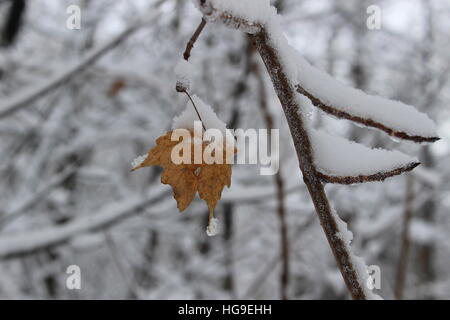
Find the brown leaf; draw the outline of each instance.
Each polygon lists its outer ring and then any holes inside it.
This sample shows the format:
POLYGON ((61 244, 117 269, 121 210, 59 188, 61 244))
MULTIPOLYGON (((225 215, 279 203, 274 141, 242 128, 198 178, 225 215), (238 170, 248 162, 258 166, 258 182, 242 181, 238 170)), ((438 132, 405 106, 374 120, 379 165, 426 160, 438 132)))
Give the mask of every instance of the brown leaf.
MULTIPOLYGON (((210 211, 213 211, 221 197, 222 189, 226 186, 230 187, 231 181, 231 165, 227 164, 207 164, 203 162, 199 164, 174 164, 171 159, 171 154, 173 147, 177 145, 181 141, 171 141, 172 132, 170 131, 156 140, 156 146, 149 151, 146 159, 140 164, 132 169, 132 171, 145 167, 156 165, 161 166, 163 170, 161 178, 161 183, 171 185, 173 190, 173 196, 177 202, 177 206, 180 212, 185 210, 193 200, 197 191, 201 199, 205 200, 210 211)), ((191 158, 193 163, 194 155, 194 145, 191 141, 191 158)), ((203 150, 208 143, 203 141, 203 150)), ((225 162, 225 153, 222 160, 225 162)), ((191 137, 194 135, 191 130, 191 137)))

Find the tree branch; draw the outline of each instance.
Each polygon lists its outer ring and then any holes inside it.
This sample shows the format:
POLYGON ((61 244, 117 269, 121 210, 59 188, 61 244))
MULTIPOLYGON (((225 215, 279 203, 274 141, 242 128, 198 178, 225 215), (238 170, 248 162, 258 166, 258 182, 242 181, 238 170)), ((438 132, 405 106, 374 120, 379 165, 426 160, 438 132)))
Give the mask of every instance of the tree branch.
POLYGON ((320 177, 314 165, 312 146, 305 126, 304 121, 298 111, 302 109, 298 103, 297 94, 294 88, 290 83, 285 68, 280 59, 279 54, 276 50, 268 33, 263 29, 255 35, 250 35, 256 46, 264 62, 282 106, 289 125, 303 177, 313 202, 321 224, 342 275, 352 297, 359 300, 367 298, 363 288, 365 284, 361 283, 357 270, 353 263, 351 254, 348 249, 347 245, 340 236, 340 230, 333 214, 320 177))
POLYGON ((186 46, 185 52, 184 52, 183 56, 186 61, 188 61, 191 55, 191 51, 193 47, 199 36, 203 30, 207 22, 206 21, 203 17, 201 21, 201 22, 194 33, 191 38, 188 42, 186 46))
POLYGON ((372 119, 369 119, 358 116, 353 115, 349 113, 338 109, 324 103, 303 88, 299 85, 296 85, 296 89, 298 93, 302 94, 310 99, 314 106, 331 115, 337 118, 346 119, 363 125, 368 127, 372 127, 383 131, 389 135, 395 137, 416 142, 418 143, 425 142, 435 142, 441 138, 435 137, 425 137, 417 135, 410 135, 402 131, 398 131, 372 119))
MULTIPOLYGON (((304 121, 302 109, 303 100, 299 99, 298 92, 313 100, 313 104, 338 117, 347 119, 382 130, 393 136, 418 142, 435 142, 438 138, 433 136, 427 137, 412 135, 390 128, 375 120, 362 118, 326 105, 304 90, 297 83, 299 77, 289 68, 295 68, 285 56, 286 52, 282 52, 287 44, 282 35, 273 24, 275 16, 263 18, 262 23, 257 23, 244 19, 247 13, 243 12, 233 16, 224 5, 221 10, 213 7, 213 2, 208 0, 197 0, 197 5, 208 21, 219 21, 230 27, 249 33, 252 40, 260 54, 270 76, 275 90, 283 108, 290 129, 303 177, 321 224, 344 280, 353 299, 360 299, 379 298, 366 287, 367 271, 360 258, 353 256, 350 249, 351 236, 346 229, 345 224, 334 212, 331 207, 324 189, 323 181, 331 182, 348 183, 382 180, 390 176, 411 170, 418 164, 414 163, 386 172, 379 172, 372 175, 352 177, 333 177, 321 174, 315 166, 313 148, 307 125, 304 121)), ((417 116, 427 123, 427 131, 432 132, 434 126, 431 120, 423 116, 417 116)), ((273 14, 273 10, 264 13, 268 15, 273 14)), ((222 5, 218 1, 216 5, 222 5)), ((406 116, 408 112, 403 112, 406 116)))
POLYGON ((216 11, 208 1, 199 0, 198 5, 206 18, 213 21, 218 20, 233 28, 240 29, 250 34, 250 37, 260 54, 269 74, 284 111, 292 136, 303 177, 313 202, 321 224, 345 282, 353 299, 366 299, 367 297, 361 280, 354 264, 348 246, 342 238, 338 224, 329 203, 320 177, 315 168, 311 142, 300 112, 301 108, 298 102, 296 90, 289 80, 276 46, 263 26, 259 25, 255 28, 247 28, 256 25, 240 18, 234 18, 230 13, 216 11))
POLYGON ((208 1, 204 0, 197 0, 200 11, 204 14, 204 19, 210 22, 220 22, 225 25, 231 28, 240 30, 250 34, 258 33, 262 28, 261 24, 250 21, 243 18, 237 17, 227 12, 216 10, 208 1))
POLYGON ((55 227, 54 226, 34 231, 25 232, 14 235, 6 235, 0 238, 0 258, 4 259, 18 256, 39 250, 47 247, 61 244, 66 242, 75 236, 85 233, 107 228, 134 214, 141 212, 146 207, 159 201, 168 192, 164 190, 156 193, 151 197, 144 199, 137 199, 133 201, 124 201, 124 203, 116 203, 106 207, 101 212, 94 215, 87 215, 76 219, 63 225, 55 227))
POLYGON ((415 168, 421 163, 416 162, 415 163, 411 163, 403 167, 400 167, 390 171, 386 172, 380 172, 373 174, 369 175, 347 176, 335 176, 327 175, 321 172, 317 172, 318 175, 323 182, 328 183, 344 184, 348 185, 350 184, 370 182, 377 181, 383 181, 387 178, 407 172, 411 171, 415 168))
POLYGON ((58 186, 62 183, 69 177, 74 174, 76 170, 72 167, 65 170, 57 176, 51 180, 48 184, 38 190, 35 191, 31 197, 23 199, 23 201, 17 206, 13 208, 0 217, 0 230, 4 228, 8 224, 18 218, 34 205, 45 198, 49 194, 51 190, 58 186))

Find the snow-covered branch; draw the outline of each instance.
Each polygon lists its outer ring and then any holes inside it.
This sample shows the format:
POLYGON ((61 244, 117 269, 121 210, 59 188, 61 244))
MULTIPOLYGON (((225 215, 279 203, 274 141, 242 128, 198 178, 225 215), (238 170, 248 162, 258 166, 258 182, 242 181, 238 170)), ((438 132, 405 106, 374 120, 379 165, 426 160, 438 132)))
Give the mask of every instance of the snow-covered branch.
POLYGON ((382 149, 372 149, 361 144, 355 143, 343 138, 333 136, 321 131, 310 129, 310 134, 313 146, 314 155, 314 159, 317 171, 323 182, 329 183, 348 184, 360 183, 376 181, 383 181, 387 178, 407 172, 412 170, 420 164, 417 159, 406 155, 397 151, 390 151, 382 149))
POLYGON ((247 33, 252 34, 259 32, 262 28, 261 22, 264 22, 273 12, 274 8, 270 7, 268 1, 264 0, 265 3, 259 3, 255 6, 251 1, 237 1, 233 0, 229 1, 207 0, 196 0, 197 8, 203 13, 205 21, 212 22, 219 22, 231 28, 238 29, 247 33), (245 11, 245 15, 241 13, 245 11))
MULTIPOLYGON (((378 129, 386 133, 390 136, 419 143, 424 142, 434 142, 438 140, 433 123, 426 115, 419 112, 414 108, 396 101, 392 101, 378 97, 367 95, 361 91, 356 89, 345 87, 336 80, 332 80, 335 87, 337 83, 344 89, 337 91, 342 102, 338 104, 335 99, 322 95, 322 99, 317 98, 319 94, 313 94, 305 89, 300 84, 296 85, 297 91, 310 99, 313 105, 330 115, 340 119, 346 119, 365 126, 378 129), (420 123, 427 123, 420 131, 420 123), (406 121, 409 124, 405 125, 406 121)), ((323 78, 321 78, 322 88, 329 88, 323 85, 323 78)))
MULTIPOLYGON (((420 143, 425 142, 434 142, 438 140, 435 124, 427 115, 418 111, 413 107, 400 102, 387 99, 377 96, 369 95, 358 89, 347 87, 324 72, 312 66, 297 52, 290 47, 286 47, 284 54, 292 68, 297 69, 294 73, 296 75, 295 79, 290 79, 299 93, 309 98, 314 106, 334 117, 349 120, 361 125, 381 130, 391 136, 420 143)), ((247 1, 226 1, 206 0, 197 2, 206 20, 213 22, 221 22, 230 27, 252 34, 256 33, 267 27, 263 26, 269 22, 274 28, 275 8, 271 7, 268 2, 264 4, 247 1)))
POLYGON ((62 183, 75 172, 75 169, 70 167, 65 170, 54 178, 44 186, 34 192, 31 196, 24 199, 18 204, 8 210, 5 214, 0 217, 0 230, 7 224, 21 216, 24 212, 43 199, 48 195, 51 190, 58 186, 62 183))
POLYGON ((339 236, 343 233, 331 208, 322 183, 314 164, 313 147, 302 115, 300 111, 302 106, 299 103, 295 89, 291 84, 277 48, 268 32, 262 31, 252 36, 252 38, 266 66, 271 78, 287 119, 297 153, 301 170, 303 174, 303 179, 307 187, 322 225, 343 277, 351 294, 354 299, 366 299, 370 297, 370 293, 365 287, 365 283, 361 273, 357 269, 354 262, 355 258, 349 249, 348 244, 339 236))
POLYGON ((154 11, 143 19, 139 19, 124 30, 112 39, 99 47, 93 49, 88 53, 79 62, 63 71, 51 76, 49 80, 45 81, 41 84, 27 88, 11 97, 4 99, 0 105, 0 119, 4 118, 16 112, 33 105, 33 102, 45 95, 54 89, 60 86, 77 75, 125 40, 132 34, 138 30, 143 26, 153 21, 158 15, 158 11, 154 11))
POLYGON ((139 197, 121 202, 112 204, 103 208, 101 212, 92 215, 88 215, 78 218, 73 221, 60 226, 54 226, 34 231, 26 232, 22 232, 16 235, 4 235, 0 237, 0 258, 8 258, 32 252, 43 248, 60 244, 69 240, 73 237, 81 234, 106 228, 115 224, 143 210, 147 207, 159 201, 167 192, 165 189, 160 189, 151 196, 144 199, 139 197))

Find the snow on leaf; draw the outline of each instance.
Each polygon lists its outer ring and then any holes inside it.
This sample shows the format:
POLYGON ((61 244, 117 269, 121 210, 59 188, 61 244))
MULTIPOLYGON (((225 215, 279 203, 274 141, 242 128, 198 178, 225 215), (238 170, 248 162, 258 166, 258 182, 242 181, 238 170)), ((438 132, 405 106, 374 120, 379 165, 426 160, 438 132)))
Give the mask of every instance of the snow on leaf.
POLYGON ((140 165, 146 160, 147 156, 147 154, 139 156, 132 161, 132 168, 138 167, 140 165))
MULTIPOLYGON (((197 109, 203 123, 206 129, 218 129, 225 133, 227 132, 226 124, 218 118, 217 114, 213 111, 212 107, 207 104, 201 100, 198 96, 192 94, 192 99, 197 109)), ((195 121, 200 121, 199 117, 195 111, 190 101, 186 104, 186 109, 177 117, 173 120, 172 129, 177 129, 182 128, 189 129, 193 129, 195 121)))

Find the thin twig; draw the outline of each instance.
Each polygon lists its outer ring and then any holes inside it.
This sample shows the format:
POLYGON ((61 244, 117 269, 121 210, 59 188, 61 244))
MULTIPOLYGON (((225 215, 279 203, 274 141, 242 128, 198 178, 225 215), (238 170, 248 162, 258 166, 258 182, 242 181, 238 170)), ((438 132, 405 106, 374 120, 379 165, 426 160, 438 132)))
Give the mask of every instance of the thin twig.
POLYGON ((191 38, 188 42, 186 46, 185 52, 184 52, 183 56, 186 61, 188 61, 191 55, 191 50, 193 49, 194 45, 197 40, 199 36, 203 30, 207 22, 206 21, 203 17, 201 21, 201 22, 194 33, 191 38))
POLYGON ((136 296, 137 292, 133 280, 129 278, 128 274, 125 267, 122 262, 124 258, 120 257, 120 250, 117 245, 113 237, 106 229, 103 233, 105 241, 110 253, 114 263, 118 271, 126 285, 131 295, 136 296))
POLYGON ((369 182, 378 181, 383 181, 388 178, 410 171, 417 167, 421 163, 417 162, 413 162, 404 166, 388 171, 384 172, 380 172, 373 174, 368 175, 348 176, 335 176, 329 175, 319 172, 317 173, 323 182, 328 183, 345 184, 347 185, 352 184, 369 182))
POLYGON ((195 111, 198 117, 202 124, 203 129, 206 131, 206 129, 203 121, 195 104, 189 93, 188 94, 187 90, 183 90, 182 92, 183 92, 187 95, 190 100, 195 111))
MULTIPOLYGON (((194 46, 194 45, 204 28, 207 22, 203 17, 201 21, 201 22, 188 42, 186 46, 185 52, 183 54, 183 58, 187 61, 188 61, 191 55, 191 51, 194 46)), ((178 82, 176 88, 177 92, 181 92, 186 94, 190 100, 195 111, 199 119, 202 123, 202 127, 206 132, 206 128, 198 110, 193 100, 187 90, 184 86, 180 86, 179 87, 178 82)))
MULTIPOLYGON (((272 270, 274 270, 281 258, 278 252, 255 277, 251 283, 248 287, 244 294, 240 299, 247 299, 254 298, 262 285, 266 283, 265 279, 266 280, 270 274, 272 270)), ((315 220, 313 214, 308 216, 307 220, 297 227, 293 234, 289 237, 290 243, 295 244, 299 240, 301 235, 306 229, 310 227, 315 220)))
POLYGON ((401 240, 401 245, 399 259, 397 267, 396 279, 395 286, 394 294, 396 299, 400 300, 403 296, 403 292, 406 276, 408 261, 410 245, 411 243, 409 235, 410 224, 413 212, 414 190, 414 177, 410 174, 406 176, 406 185, 405 204, 403 218, 403 226, 401 240))

